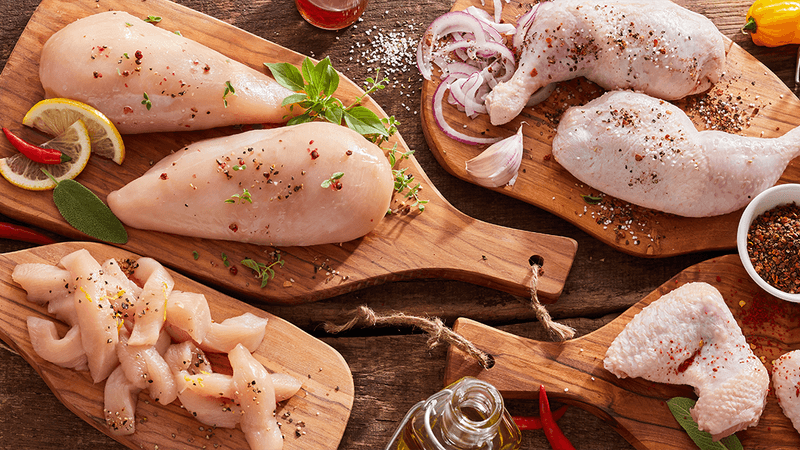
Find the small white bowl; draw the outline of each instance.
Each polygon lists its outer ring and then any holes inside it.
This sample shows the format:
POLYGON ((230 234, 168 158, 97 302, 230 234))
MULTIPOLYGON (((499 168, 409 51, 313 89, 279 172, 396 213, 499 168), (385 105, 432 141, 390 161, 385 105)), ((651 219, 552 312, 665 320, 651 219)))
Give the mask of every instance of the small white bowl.
POLYGON ((763 213, 779 205, 795 202, 800 206, 800 184, 783 184, 767 189, 753 199, 745 209, 740 219, 737 232, 737 245, 740 258, 745 269, 752 279, 764 290, 772 296, 791 302, 800 303, 800 294, 792 294, 779 290, 768 283, 758 275, 750 260, 747 250, 747 234, 753 220, 763 213))

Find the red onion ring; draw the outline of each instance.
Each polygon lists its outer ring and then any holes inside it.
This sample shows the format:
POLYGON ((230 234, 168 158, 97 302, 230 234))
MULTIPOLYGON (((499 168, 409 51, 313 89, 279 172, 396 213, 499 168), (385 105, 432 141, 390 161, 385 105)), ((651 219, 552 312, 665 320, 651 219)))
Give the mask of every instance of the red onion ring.
POLYGON ((463 143, 471 145, 491 144, 502 139, 498 137, 494 138, 475 137, 464 134, 452 128, 445 120, 442 107, 442 101, 445 93, 449 88, 449 77, 444 77, 435 91, 432 101, 435 122, 444 133, 450 138, 463 143))

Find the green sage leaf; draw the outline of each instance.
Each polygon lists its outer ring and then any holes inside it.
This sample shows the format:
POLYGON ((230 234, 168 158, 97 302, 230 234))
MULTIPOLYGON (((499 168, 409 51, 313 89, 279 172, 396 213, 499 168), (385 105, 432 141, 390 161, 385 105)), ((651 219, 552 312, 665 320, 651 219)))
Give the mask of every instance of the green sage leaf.
POLYGON ((292 91, 300 91, 304 90, 304 84, 303 77, 299 70, 294 66, 288 63, 264 63, 265 66, 270 69, 273 76, 280 85, 292 91))
POLYGON ((128 235, 123 225, 106 204, 87 188, 75 180, 68 179, 58 182, 53 192, 54 201, 60 213, 69 224, 78 230, 92 237, 105 242, 120 244, 125 244, 128 240, 128 235))
POLYGON ((591 205, 595 205, 599 204, 602 200, 602 199, 603 198, 594 196, 582 194, 581 196, 585 202, 591 205))
POLYGON ((690 410, 695 405, 696 401, 688 398, 680 397, 676 397, 667 401, 668 406, 673 415, 678 422, 684 429, 696 445, 702 450, 743 450, 743 446, 735 434, 722 439, 718 442, 714 442, 710 433, 704 431, 700 431, 697 424, 691 417, 690 410))

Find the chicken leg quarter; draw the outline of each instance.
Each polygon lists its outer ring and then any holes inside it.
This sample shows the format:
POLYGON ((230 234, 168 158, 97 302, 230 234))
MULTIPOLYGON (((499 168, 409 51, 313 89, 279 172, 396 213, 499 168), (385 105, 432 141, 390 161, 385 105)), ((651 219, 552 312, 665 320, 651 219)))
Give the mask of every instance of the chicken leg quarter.
POLYGON ((522 37, 521 54, 516 71, 511 79, 498 85, 486 96, 485 101, 492 125, 500 125, 510 121, 520 113, 531 95, 540 88, 549 84, 583 76, 608 90, 631 88, 669 101, 705 91, 720 79, 725 63, 725 49, 722 35, 711 21, 668 0, 611 0, 600 3, 589 0, 555 0, 538 4, 534 19, 527 29, 519 30, 526 35, 515 37, 516 42, 522 37))

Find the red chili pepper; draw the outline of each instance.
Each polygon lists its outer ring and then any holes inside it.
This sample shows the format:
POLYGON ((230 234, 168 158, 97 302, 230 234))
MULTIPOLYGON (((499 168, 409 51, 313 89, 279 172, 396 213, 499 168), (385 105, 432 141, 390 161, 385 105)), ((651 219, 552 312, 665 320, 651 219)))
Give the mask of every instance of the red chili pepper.
POLYGON ((56 149, 43 148, 29 143, 18 137, 3 126, 2 131, 13 146, 25 156, 35 162, 45 164, 58 164, 72 160, 69 156, 56 149))
POLYGON ((55 243, 56 241, 49 237, 43 234, 26 227, 5 222, 0 222, 0 238, 13 240, 43 245, 55 243))
MULTIPOLYGON (((541 419, 537 416, 512 416, 512 418, 520 430, 535 430, 543 428, 541 419)), ((553 418, 556 422, 562 417, 568 408, 568 405, 564 405, 553 412, 553 418)))
POLYGON ((545 434, 553 450, 575 450, 574 447, 562 432, 556 423, 551 410, 544 386, 540 384, 539 393, 539 407, 541 420, 545 434))

